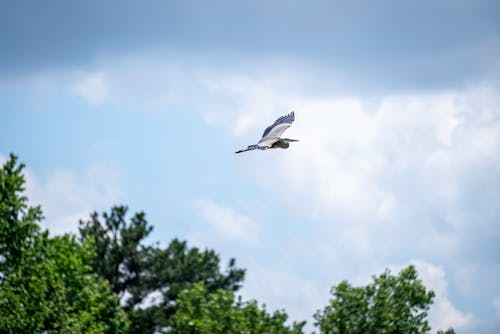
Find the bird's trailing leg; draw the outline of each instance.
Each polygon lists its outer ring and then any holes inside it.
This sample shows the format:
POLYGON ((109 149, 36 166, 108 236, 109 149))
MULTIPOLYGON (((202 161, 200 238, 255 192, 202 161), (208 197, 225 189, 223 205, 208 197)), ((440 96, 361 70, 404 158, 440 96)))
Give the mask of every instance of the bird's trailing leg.
POLYGON ((245 149, 239 150, 234 153, 240 153, 252 150, 259 149, 264 149, 262 148, 257 145, 251 145, 249 146, 245 149))

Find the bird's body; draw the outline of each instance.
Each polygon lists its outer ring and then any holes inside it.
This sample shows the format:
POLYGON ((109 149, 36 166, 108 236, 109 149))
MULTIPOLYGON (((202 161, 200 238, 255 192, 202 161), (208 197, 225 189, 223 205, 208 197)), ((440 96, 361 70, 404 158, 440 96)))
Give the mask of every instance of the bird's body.
POLYGON ((299 140, 285 138, 281 138, 282 133, 291 126, 295 118, 293 110, 290 114, 279 117, 272 125, 266 128, 262 136, 262 137, 256 145, 251 145, 244 149, 234 152, 239 153, 257 149, 264 150, 272 148, 279 148, 286 149, 290 146, 290 142, 298 141, 299 140))

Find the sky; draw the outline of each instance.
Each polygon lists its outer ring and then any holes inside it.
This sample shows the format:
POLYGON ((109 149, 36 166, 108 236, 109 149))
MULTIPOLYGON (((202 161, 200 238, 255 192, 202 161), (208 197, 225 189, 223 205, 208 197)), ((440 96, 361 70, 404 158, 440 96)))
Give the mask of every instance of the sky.
POLYGON ((78 220, 117 204, 128 204, 131 213, 143 210, 154 229, 149 241, 167 245, 173 237, 186 239, 190 245, 217 250, 225 263, 232 256, 247 273, 241 295, 265 303, 270 310, 285 309, 292 320, 308 320, 308 329, 313 329, 313 313, 327 305, 331 287, 347 279, 353 284, 368 284, 373 276, 389 268, 394 272, 414 263, 425 285, 437 293, 429 317, 433 331, 451 326, 459 333, 496 333, 500 332, 500 44, 500 3, 496 1, 322 1, 318 0, 230 1, 19 1, 0 1, 0 163, 14 152, 26 166, 27 193, 32 203, 42 205, 45 215, 43 226, 55 234, 77 231, 78 220), (285 136, 301 140, 286 150, 254 151, 236 155, 234 151, 257 142, 266 126, 293 110, 297 119, 285 136))

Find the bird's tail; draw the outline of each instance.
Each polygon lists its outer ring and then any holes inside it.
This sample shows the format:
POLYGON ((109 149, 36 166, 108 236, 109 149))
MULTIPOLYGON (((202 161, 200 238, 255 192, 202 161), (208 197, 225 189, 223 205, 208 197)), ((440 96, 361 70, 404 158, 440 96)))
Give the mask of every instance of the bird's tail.
POLYGON ((258 145, 251 145, 249 146, 245 149, 239 150, 234 153, 240 153, 252 150, 254 150, 259 148, 258 145))

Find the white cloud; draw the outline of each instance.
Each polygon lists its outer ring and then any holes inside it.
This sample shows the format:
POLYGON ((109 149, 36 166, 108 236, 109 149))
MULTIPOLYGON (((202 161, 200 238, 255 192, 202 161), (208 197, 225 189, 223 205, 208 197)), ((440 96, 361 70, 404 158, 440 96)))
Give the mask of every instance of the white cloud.
POLYGON ((70 72, 58 80, 73 94, 83 99, 90 105, 100 105, 104 103, 121 107, 127 110, 134 110, 142 112, 162 111, 180 101, 186 102, 190 100, 197 101, 204 94, 200 90, 201 82, 196 79, 198 74, 190 66, 178 64, 169 57, 169 61, 165 61, 164 58, 145 53, 138 55, 131 55, 104 60, 100 63, 95 64, 91 71, 80 73, 70 72))
POLYGON ((42 226, 49 229, 52 234, 62 234, 68 232, 76 232, 78 227, 78 220, 87 218, 92 211, 99 210, 107 210, 119 200, 121 192, 118 185, 118 172, 107 165, 93 165, 88 167, 81 173, 68 169, 59 169, 51 171, 45 175, 41 175, 30 168, 25 170, 27 188, 26 192, 31 204, 35 205, 40 204, 45 216, 42 226))
POLYGON ((291 95, 272 90, 265 81, 259 89, 254 81, 247 88, 239 87, 236 94, 241 94, 242 105, 224 120, 223 126, 237 125, 233 134, 237 138, 242 135, 256 141, 262 130, 279 115, 292 109, 296 109, 296 122, 287 132, 287 136, 302 140, 286 152, 261 152, 242 160, 240 170, 246 170, 249 176, 270 192, 279 192, 279 198, 287 199, 291 207, 300 208, 297 214, 307 211, 329 226, 333 219, 335 232, 349 238, 355 236, 354 246, 358 245, 362 253, 371 252, 378 237, 385 233, 387 237, 399 229, 406 232, 407 237, 397 238, 404 242, 406 238, 417 247, 429 249, 428 241, 438 236, 451 245, 458 246, 448 233, 442 234, 434 219, 439 216, 438 223, 459 233, 471 215, 480 220, 483 211, 462 205, 471 194, 467 191, 479 181, 478 167, 490 169, 480 178, 489 178, 483 183, 492 191, 488 191, 490 204, 497 202, 500 189, 495 181, 500 174, 495 167, 500 163, 500 114, 496 111, 500 105, 500 97, 488 86, 462 91, 420 94, 406 94, 367 99, 352 97, 314 97, 291 95), (266 164, 260 163, 264 155, 266 164), (425 228, 429 233, 419 233, 425 228), (480 97, 481 103, 473 103, 480 97))
POLYGON ((500 297, 498 297, 493 300, 492 304, 495 310, 497 318, 500 318, 500 297))
POLYGON ((93 105, 100 105, 105 102, 109 95, 109 86, 108 81, 106 77, 103 73, 87 73, 79 76, 79 78, 72 85, 70 91, 74 94, 84 99, 88 104, 93 105))
MULTIPOLYGON (((26 189, 25 193, 31 205, 41 205, 45 219, 41 223, 42 228, 48 228, 51 234, 60 234, 77 231, 79 220, 88 218, 90 213, 96 210, 107 210, 119 200, 121 193, 118 183, 119 173, 113 168, 103 164, 95 164, 89 166, 81 173, 68 169, 63 168, 50 171, 46 174, 41 174, 29 167, 25 168, 23 172, 26 180, 26 189)), ((4 164, 8 159, 0 153, 0 165, 4 164)))
POLYGON ((285 310, 288 315, 290 322, 307 320, 306 332, 313 331, 312 315, 316 312, 319 307, 323 307, 328 300, 328 295, 327 291, 322 291, 315 281, 299 276, 292 270, 283 269, 279 266, 267 267, 260 265, 256 265, 250 267, 247 273, 242 293, 245 299, 255 299, 260 303, 266 304, 268 311, 285 310))
POLYGON ((260 240, 260 231, 258 225, 250 218, 237 212, 231 208, 222 206, 210 200, 196 200, 194 204, 200 214, 210 225, 210 229, 203 229, 203 234, 206 234, 205 238, 209 236, 225 241, 249 244, 257 244, 260 240))
POLYGON ((453 305, 448 296, 448 281, 447 283, 445 272, 443 268, 432 264, 422 260, 415 260, 410 262, 414 264, 423 283, 426 288, 435 291, 435 296, 434 301, 429 312, 429 323, 434 330, 440 329, 444 330, 451 327, 455 329, 455 330, 464 328, 471 324, 474 318, 473 314, 469 312, 467 313, 462 312, 453 305))

